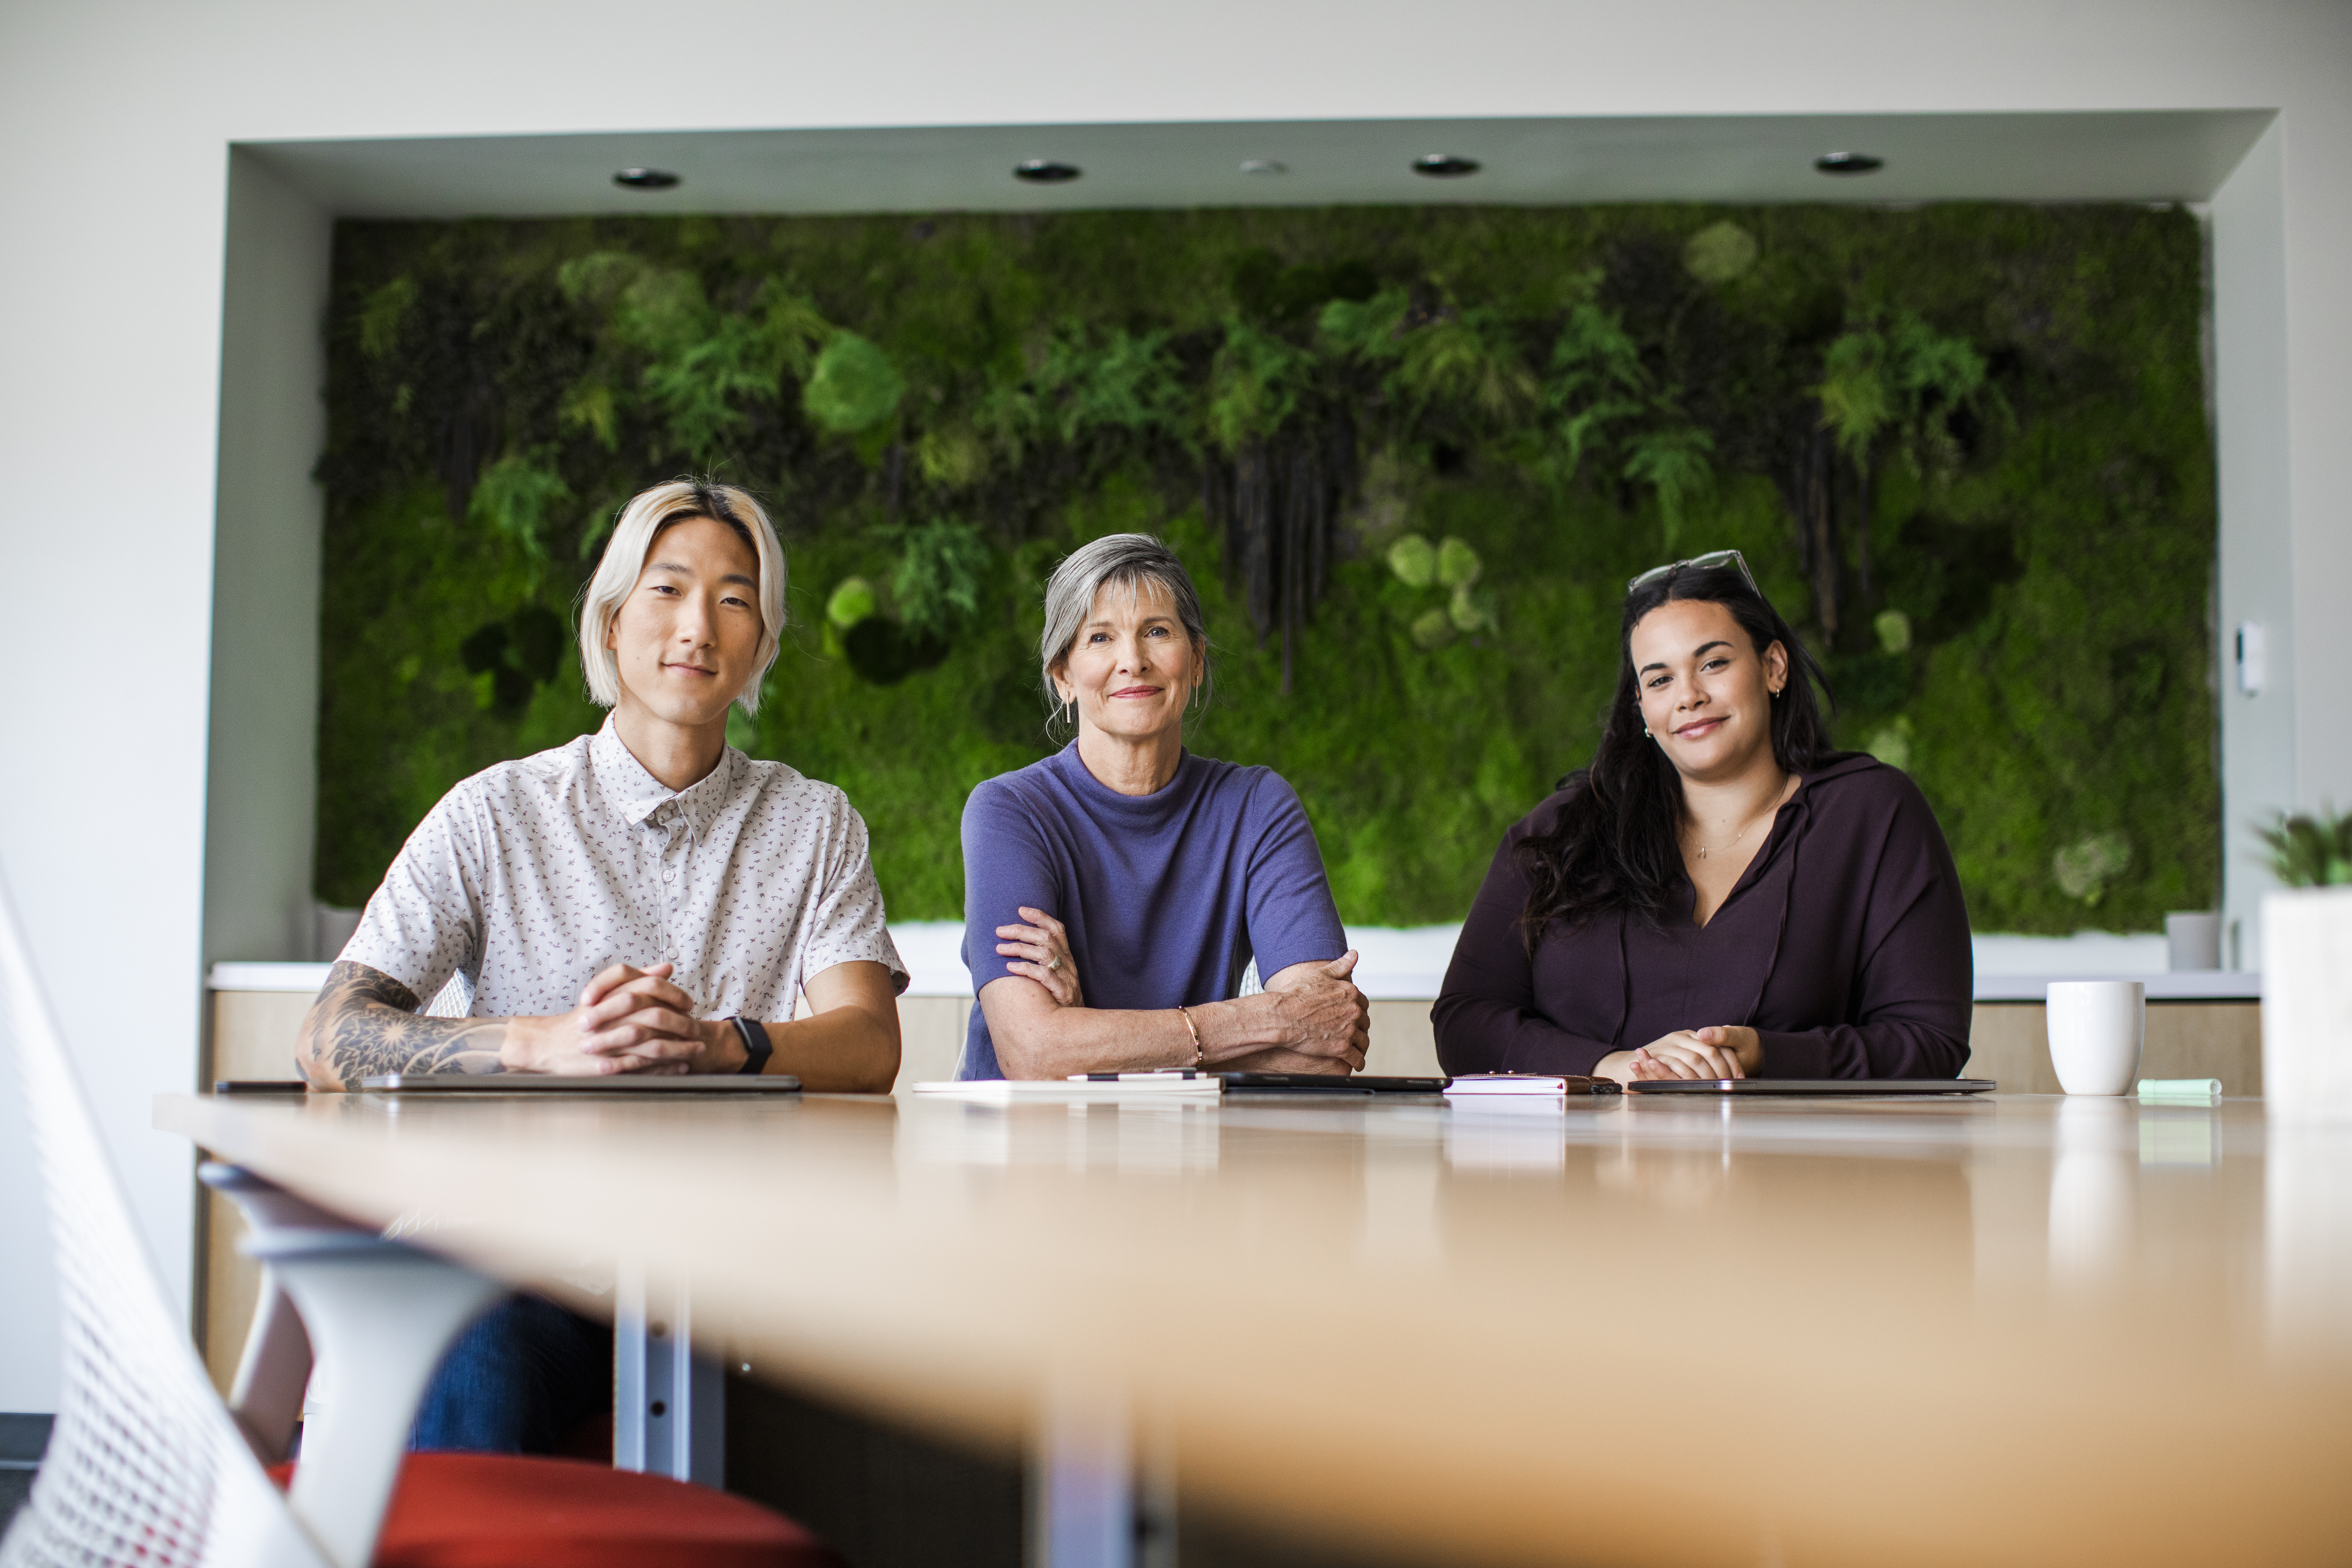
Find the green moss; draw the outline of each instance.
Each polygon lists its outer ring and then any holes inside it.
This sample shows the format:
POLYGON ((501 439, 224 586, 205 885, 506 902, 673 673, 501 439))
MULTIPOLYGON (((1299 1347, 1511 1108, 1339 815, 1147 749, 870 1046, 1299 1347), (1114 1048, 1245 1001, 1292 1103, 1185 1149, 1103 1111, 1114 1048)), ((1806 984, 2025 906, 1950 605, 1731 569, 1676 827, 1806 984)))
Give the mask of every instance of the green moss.
POLYGON ((866 816, 894 917, 960 913, 960 809, 971 785, 1051 747, 1034 656, 1043 578, 1073 543, 1121 528, 1161 531, 1192 565, 1211 622, 1218 698, 1189 732, 1196 750, 1278 768, 1305 800, 1348 920, 1403 924, 1460 917, 1502 831, 1590 752, 1612 680, 1624 581, 1670 555, 1736 546, 1833 671, 1843 743, 1904 759, 1946 826, 1979 930, 2151 929, 2164 910, 2212 902, 2220 847, 2207 616, 2214 549, 2213 472, 2199 353, 2200 242, 2181 211, 1953 205, 1903 213, 1801 207, 1422 208, 341 226, 331 318, 318 890, 332 902, 364 900, 415 821, 460 776, 593 728, 574 653, 551 653, 618 505, 646 483, 694 467, 752 485, 770 500, 792 556, 791 627, 759 715, 737 739, 845 788, 866 816), (1284 695, 1277 638, 1260 646, 1200 504, 1202 465, 1307 428, 1352 430, 1359 475, 1284 695), (1801 552, 1790 476, 1826 416, 1844 574, 1826 606, 1801 552), (855 628, 893 657, 854 666, 843 636, 855 628), (1868 472, 1870 580, 1853 534, 1868 472))

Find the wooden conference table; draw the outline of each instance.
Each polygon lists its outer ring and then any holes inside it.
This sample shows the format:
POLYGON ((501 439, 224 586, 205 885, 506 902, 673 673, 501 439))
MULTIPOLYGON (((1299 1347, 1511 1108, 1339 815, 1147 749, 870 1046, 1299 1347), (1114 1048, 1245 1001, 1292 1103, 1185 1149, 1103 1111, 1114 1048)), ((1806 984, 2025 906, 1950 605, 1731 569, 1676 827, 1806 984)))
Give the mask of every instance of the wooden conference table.
POLYGON ((246 1100, 164 1096, 156 1124, 345 1213, 599 1311, 617 1270, 691 1288, 697 1338, 786 1383, 983 1443, 1024 1444, 1052 1411, 1088 1411, 1126 1429, 1195 1508, 1378 1560, 1644 1563, 2343 1563, 2352 1543, 2352 1133, 2267 1127, 2260 1101, 2191 1107, 2033 1096, 1907 1102, 1571 1100, 1566 1115, 1354 1101, 983 1106, 904 1097, 746 1101, 535 1098, 246 1100))

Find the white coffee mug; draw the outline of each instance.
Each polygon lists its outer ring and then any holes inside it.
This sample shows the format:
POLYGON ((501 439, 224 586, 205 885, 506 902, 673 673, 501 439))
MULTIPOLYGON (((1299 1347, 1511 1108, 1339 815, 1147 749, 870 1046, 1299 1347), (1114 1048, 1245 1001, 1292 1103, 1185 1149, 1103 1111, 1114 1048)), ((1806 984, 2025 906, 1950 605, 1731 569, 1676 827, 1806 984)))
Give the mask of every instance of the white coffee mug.
POLYGON ((2128 1092, 2137 1078, 2144 1044, 2145 993, 2142 982, 2105 980, 2050 983, 2047 993, 2046 1019, 2051 1058, 2063 1089, 2067 1094, 2116 1096, 2128 1092))

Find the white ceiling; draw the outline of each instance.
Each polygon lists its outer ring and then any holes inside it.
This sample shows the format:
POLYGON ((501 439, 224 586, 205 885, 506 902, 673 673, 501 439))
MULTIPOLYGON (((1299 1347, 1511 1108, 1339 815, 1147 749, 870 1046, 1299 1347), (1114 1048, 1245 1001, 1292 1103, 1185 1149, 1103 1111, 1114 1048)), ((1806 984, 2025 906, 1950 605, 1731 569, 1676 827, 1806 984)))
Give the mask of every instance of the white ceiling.
POLYGON ((243 143, 298 188, 339 216, 429 218, 674 212, 824 213, 1428 203, 1530 205, 1633 201, 1903 203, 1942 200, 2201 201, 2210 197, 2273 117, 2268 110, 2126 112, 1922 114, 1181 123, 740 131, 243 143), (1816 172, 1812 159, 1829 151, 1867 152, 1886 161, 1878 174, 1834 178, 1816 172), (1061 185, 1028 185, 1011 177, 1014 164, 1036 157, 1077 164, 1085 176, 1061 185), (1468 178, 1436 180, 1411 173, 1412 160, 1434 152, 1476 158, 1485 168, 1468 178), (650 194, 614 186, 613 171, 635 165, 669 169, 684 178, 677 189, 650 194), (1244 160, 1278 160, 1286 174, 1246 174, 1244 160))

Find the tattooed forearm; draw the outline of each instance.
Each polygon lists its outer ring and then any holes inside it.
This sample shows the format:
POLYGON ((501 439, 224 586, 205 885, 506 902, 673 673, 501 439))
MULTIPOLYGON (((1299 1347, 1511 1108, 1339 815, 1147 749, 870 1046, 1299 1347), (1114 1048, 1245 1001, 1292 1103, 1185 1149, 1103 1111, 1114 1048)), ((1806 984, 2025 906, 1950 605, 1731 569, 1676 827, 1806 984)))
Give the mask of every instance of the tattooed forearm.
POLYGON ((409 989, 386 974, 353 962, 336 962, 303 1026, 298 1044, 298 1060, 307 1078, 317 1087, 352 1087, 366 1077, 383 1074, 494 1073, 504 1071, 499 1056, 508 1024, 504 1019, 425 1017, 417 1014, 418 1000, 409 989))

